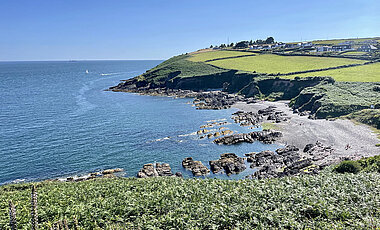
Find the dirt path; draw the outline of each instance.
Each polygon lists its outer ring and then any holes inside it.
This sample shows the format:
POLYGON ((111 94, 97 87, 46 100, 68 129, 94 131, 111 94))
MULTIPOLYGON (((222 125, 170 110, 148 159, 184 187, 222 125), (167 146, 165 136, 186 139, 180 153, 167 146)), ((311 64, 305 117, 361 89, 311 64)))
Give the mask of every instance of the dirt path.
POLYGON ((376 147, 375 144, 380 143, 380 141, 370 128, 364 125, 358 125, 348 120, 344 120, 338 119, 334 121, 325 120, 325 119, 312 120, 307 118, 307 116, 300 116, 297 114, 293 114, 292 110, 288 107, 287 101, 272 102, 264 101, 253 104, 247 104, 243 102, 236 103, 233 107, 246 111, 251 111, 256 112, 260 109, 266 108, 271 105, 276 107, 276 110, 282 111, 290 118, 288 121, 276 124, 279 127, 283 133, 283 137, 280 143, 294 145, 301 149, 307 144, 319 141, 326 145, 331 145, 335 149, 334 153, 335 157, 341 158, 346 157, 356 158, 368 156, 379 155, 380 153, 380 147, 376 147), (348 143, 351 147, 346 149, 348 143))

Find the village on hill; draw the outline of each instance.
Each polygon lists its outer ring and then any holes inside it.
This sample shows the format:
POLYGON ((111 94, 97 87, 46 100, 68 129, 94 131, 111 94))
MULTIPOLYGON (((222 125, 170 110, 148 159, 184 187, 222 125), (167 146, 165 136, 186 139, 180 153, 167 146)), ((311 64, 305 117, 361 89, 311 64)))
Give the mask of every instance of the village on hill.
POLYGON ((332 55, 341 55, 364 56, 368 56, 372 54, 377 54, 380 48, 379 38, 356 39, 334 40, 322 40, 312 41, 294 42, 288 43, 275 41, 273 37, 269 37, 265 40, 247 41, 242 41, 235 43, 227 44, 222 44, 218 46, 210 46, 213 50, 228 49, 251 51, 261 51, 259 52, 268 51, 289 54, 297 54, 332 55))

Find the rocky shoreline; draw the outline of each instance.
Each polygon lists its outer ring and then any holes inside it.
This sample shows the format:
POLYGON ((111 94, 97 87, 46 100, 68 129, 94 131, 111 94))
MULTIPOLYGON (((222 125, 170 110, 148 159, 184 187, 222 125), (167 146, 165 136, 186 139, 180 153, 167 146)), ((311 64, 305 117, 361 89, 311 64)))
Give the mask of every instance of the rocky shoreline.
MULTIPOLYGON (((194 177, 205 176, 211 173, 224 173, 228 175, 242 173, 246 168, 245 162, 250 163, 250 168, 256 169, 255 173, 245 178, 254 178, 258 179, 309 174, 316 174, 326 166, 348 159, 357 159, 362 156, 355 154, 350 155, 344 154, 338 154, 335 148, 322 144, 316 137, 314 145, 309 143, 300 150, 301 146, 287 145, 285 142, 285 147, 274 152, 270 151, 264 151, 257 153, 246 153, 244 157, 239 157, 233 153, 224 153, 220 155, 220 159, 209 161, 209 168, 200 161, 193 160, 190 156, 182 161, 183 168, 190 171, 194 177)), ((251 110, 246 108, 264 102, 242 96, 219 91, 201 91, 161 88, 147 88, 142 87, 138 88, 109 89, 113 91, 136 93, 144 95, 173 97, 176 98, 194 98, 193 103, 196 109, 205 109, 212 110, 227 109, 233 107, 238 104, 244 104, 243 109, 233 113, 231 119, 242 127, 257 128, 265 122, 269 122, 274 124, 283 123, 286 125, 292 117, 296 116, 316 119, 312 116, 307 117, 307 111, 300 112, 296 109, 289 109, 293 116, 274 105, 267 105, 251 110)), ((225 127, 217 127, 229 124, 225 121, 216 121, 204 125, 196 132, 200 139, 206 138, 214 138, 213 143, 223 145, 232 145, 242 143, 251 143, 258 141, 268 144, 283 141, 290 134, 282 131, 274 130, 265 130, 246 133, 235 133, 225 127)), ((137 174, 138 178, 158 177, 162 176, 179 177, 183 177, 181 172, 172 173, 170 165, 166 163, 150 163, 143 166, 137 174)), ((75 182, 88 180, 105 177, 110 178, 118 176, 124 169, 110 169, 81 176, 77 176, 57 179, 54 181, 71 182, 75 182)))

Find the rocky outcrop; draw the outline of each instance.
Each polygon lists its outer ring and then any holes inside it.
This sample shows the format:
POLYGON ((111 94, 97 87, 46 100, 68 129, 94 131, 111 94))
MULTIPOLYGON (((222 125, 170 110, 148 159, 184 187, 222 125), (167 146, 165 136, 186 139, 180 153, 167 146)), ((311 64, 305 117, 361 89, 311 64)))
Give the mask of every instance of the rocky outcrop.
POLYGON ((148 163, 150 164, 145 164, 142 169, 141 168, 136 177, 141 178, 155 177, 162 176, 173 176, 170 165, 166 163, 161 163, 163 164, 158 163, 152 164, 154 163, 148 163))
POLYGON ((77 182, 95 179, 96 178, 111 178, 115 177, 122 176, 124 170, 120 168, 116 168, 114 169, 107 169, 102 171, 89 173, 84 175, 79 175, 71 176, 63 178, 54 179, 52 180, 47 180, 50 181, 71 182, 77 182))
POLYGON ((239 158, 236 154, 232 153, 223 153, 225 154, 221 154, 221 156, 219 160, 210 161, 209 163, 211 170, 213 173, 217 173, 223 170, 224 170, 227 175, 233 174, 237 174, 245 170, 246 168, 245 164, 244 163, 244 158, 239 158))
POLYGON ((251 168, 259 168, 251 177, 260 179, 265 178, 270 178, 288 176, 307 174, 316 174, 323 168, 328 165, 334 163, 328 156, 334 151, 331 146, 325 146, 319 142, 315 144, 309 144, 305 147, 303 152, 300 152, 298 148, 292 145, 276 150, 276 153, 269 151, 263 151, 259 153, 252 153, 246 154, 248 162, 251 162, 251 168))
POLYGON ((266 108, 258 111, 258 115, 259 114, 263 116, 266 116, 268 121, 273 121, 277 123, 279 123, 283 121, 287 121, 288 119, 288 117, 286 117, 283 111, 276 111, 276 107, 274 106, 270 106, 266 108))
POLYGON ((253 99, 247 99, 242 96, 237 95, 233 94, 229 94, 225 92, 219 91, 212 91, 208 92, 201 92, 197 94, 193 103, 194 103, 197 109, 207 109, 212 110, 227 109, 237 102, 242 101, 249 102, 253 99))
POLYGON ((193 176, 202 176, 207 175, 210 171, 207 167, 203 165, 201 161, 194 161, 192 157, 187 157, 189 158, 186 158, 182 161, 182 165, 185 169, 190 170, 193 174, 193 176))
POLYGON ((279 139, 281 136, 282 138, 282 133, 278 131, 264 130, 262 131, 258 131, 249 133, 235 134, 227 136, 222 137, 214 140, 214 143, 218 144, 231 145, 245 142, 248 143, 252 143, 255 141, 259 141, 265 143, 272 143, 279 139))
POLYGON ((238 112, 233 113, 232 115, 232 119, 233 119, 235 123, 239 123, 241 127, 242 126, 254 126, 256 125, 263 120, 263 116, 259 114, 252 112, 236 111, 238 112))

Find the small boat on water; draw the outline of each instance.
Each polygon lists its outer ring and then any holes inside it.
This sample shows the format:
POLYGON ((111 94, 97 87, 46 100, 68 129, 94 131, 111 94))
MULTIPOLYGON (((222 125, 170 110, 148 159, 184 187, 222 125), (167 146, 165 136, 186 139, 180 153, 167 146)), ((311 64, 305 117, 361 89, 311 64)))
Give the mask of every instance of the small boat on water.
POLYGON ((87 74, 90 72, 87 70, 84 72, 87 74))

